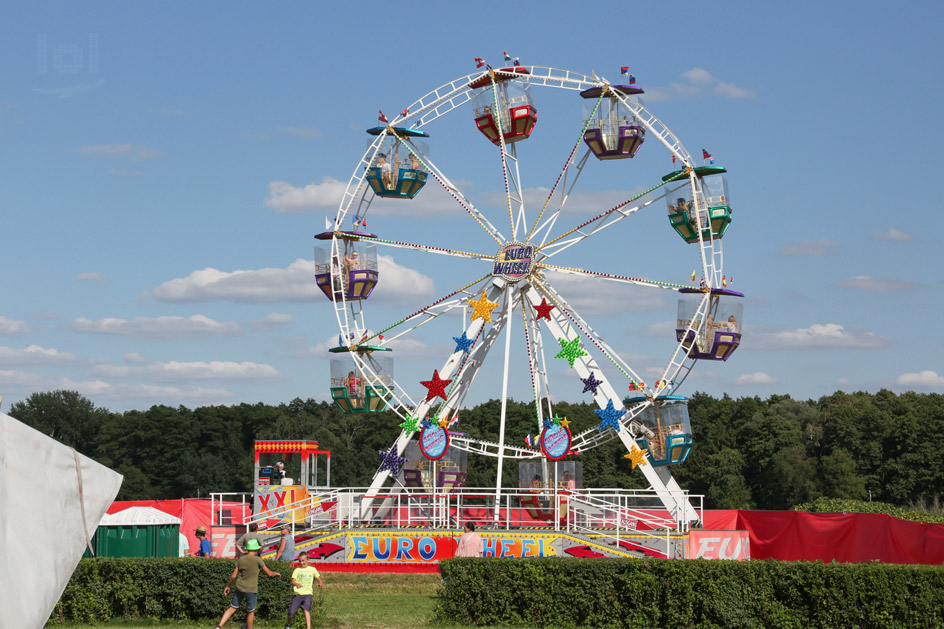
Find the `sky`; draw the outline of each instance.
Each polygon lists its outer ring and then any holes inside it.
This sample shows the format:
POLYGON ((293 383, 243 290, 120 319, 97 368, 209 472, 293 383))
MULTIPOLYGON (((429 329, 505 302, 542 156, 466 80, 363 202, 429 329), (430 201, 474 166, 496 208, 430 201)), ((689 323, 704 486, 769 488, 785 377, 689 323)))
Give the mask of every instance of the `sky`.
MULTIPOLYGON (((628 66, 645 92, 641 101, 697 156, 706 148, 728 172, 733 221, 724 239, 724 274, 743 295, 743 343, 728 362, 699 361, 678 394, 813 398, 839 391, 944 391, 942 340, 933 333, 944 303, 935 218, 941 213, 933 149, 944 140, 939 112, 942 6, 938 3, 819 2, 767 3, 530 3, 511 0, 499 3, 6 2, 0 9, 0 383, 4 409, 36 392, 72 388, 110 410, 328 398, 329 353, 339 333, 334 310, 313 284, 313 247, 368 145, 380 109, 392 116, 432 90, 475 71, 475 56, 501 67, 504 50, 527 65, 561 68, 618 82, 620 66, 628 66)), ((609 344, 646 377, 654 378, 674 350, 675 293, 559 278, 554 285, 609 344)), ((685 285, 697 263, 697 249, 674 234, 659 203, 560 257, 570 266, 685 285)), ((381 282, 364 307, 370 328, 380 329, 484 274, 483 263, 380 247, 381 282)), ((500 230, 509 231, 500 163, 465 105, 428 126, 430 156, 500 230)), ((369 211, 369 229, 380 237, 493 255, 496 244, 433 181, 415 199, 378 202, 369 211)), ((538 121, 531 138, 517 146, 529 217, 538 210, 580 134, 584 101, 573 91, 534 87, 538 121)), ((590 161, 560 219, 557 234, 655 184, 672 168, 669 153, 651 137, 633 160, 590 161)), ((420 384, 445 362, 464 324, 454 315, 409 334, 393 349, 396 381, 415 398, 426 393, 420 384)), ((475 404, 501 395, 503 341, 491 353, 465 403, 475 404)), ((511 331, 511 398, 531 399, 520 317, 511 331)), ((565 362, 549 358, 554 400, 590 400, 565 362)))

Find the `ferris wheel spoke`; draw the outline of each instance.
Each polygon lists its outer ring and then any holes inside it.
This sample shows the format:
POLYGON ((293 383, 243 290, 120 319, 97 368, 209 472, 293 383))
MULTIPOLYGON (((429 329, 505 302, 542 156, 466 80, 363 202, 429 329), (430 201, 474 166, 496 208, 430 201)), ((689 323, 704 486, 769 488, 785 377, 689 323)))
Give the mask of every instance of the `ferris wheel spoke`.
POLYGON ((427 158, 424 164, 429 170, 431 174, 440 184, 479 225, 497 242, 501 245, 505 243, 506 239, 496 227, 490 223, 487 219, 462 192, 455 184, 451 182, 441 170, 437 167, 433 161, 427 158))
POLYGON ((377 237, 359 236, 359 239, 366 242, 370 242, 389 247, 424 252, 461 258, 473 259, 483 261, 492 261, 494 258, 494 254, 489 255, 463 251, 455 249, 432 246, 385 239, 377 237))
POLYGON ((604 281, 673 291, 686 287, 685 285, 646 279, 605 273, 541 263, 540 267, 554 272, 604 281))
POLYGON ((552 213, 539 225, 536 219, 530 240, 541 240, 539 247, 544 245, 550 236, 551 231, 556 223, 572 193, 588 161, 591 151, 587 149, 579 160, 568 164, 568 169, 565 173, 560 199, 552 213), (569 174, 572 169, 574 174, 571 179, 569 174))
MULTIPOLYGON (((575 143, 571 149, 564 164, 541 209, 533 224, 532 230, 528 235, 527 241, 530 241, 534 234, 534 230, 539 223, 562 179, 569 170, 573 162, 573 157, 583 140, 584 135, 600 104, 607 93, 607 90, 603 89, 598 97, 591 113, 582 127, 575 143)), ((553 218, 556 222, 556 215, 560 212, 563 205, 563 200, 553 218)), ((587 155, 585 155, 583 160, 585 163, 587 155)))
POLYGON ((565 317, 609 360, 632 382, 643 382, 639 376, 602 338, 580 315, 574 308, 569 305, 559 293, 548 284, 538 283, 538 288, 549 298, 554 302, 561 316, 565 317))
POLYGON ((640 199, 665 184, 663 183, 648 190, 590 219, 541 246, 539 250, 545 258, 552 257, 572 246, 600 232, 644 208, 649 206, 663 198, 663 195, 656 196, 636 206, 627 207, 631 203, 640 199), (584 229, 592 225, 591 230, 584 229))
MULTIPOLYGON (((372 335, 361 340, 358 344, 366 344, 390 330, 414 320, 425 315, 425 320, 412 326, 407 332, 411 331, 433 319, 455 308, 464 307, 467 298, 476 296, 480 291, 471 289, 491 278, 491 274, 487 274, 460 288, 442 297, 396 322, 381 329, 372 335), (460 293, 466 296, 456 299, 451 299, 460 293)), ((399 334, 385 341, 389 342, 403 335, 399 334)))

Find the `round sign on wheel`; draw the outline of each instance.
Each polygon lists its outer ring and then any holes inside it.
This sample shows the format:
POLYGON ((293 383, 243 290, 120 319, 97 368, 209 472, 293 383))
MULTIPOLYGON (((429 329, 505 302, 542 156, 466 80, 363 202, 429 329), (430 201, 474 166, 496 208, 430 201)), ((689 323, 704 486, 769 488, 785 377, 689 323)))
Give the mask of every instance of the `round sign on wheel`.
POLYGON ((569 428, 555 424, 552 424, 544 429, 541 436, 541 447, 542 451, 548 459, 556 461, 565 458, 569 452, 572 442, 572 437, 569 428))
POLYGON ((448 449, 449 445, 449 431, 438 426, 430 426, 421 430, 419 441, 420 448, 424 456, 428 459, 433 460, 437 460, 443 457, 448 449))

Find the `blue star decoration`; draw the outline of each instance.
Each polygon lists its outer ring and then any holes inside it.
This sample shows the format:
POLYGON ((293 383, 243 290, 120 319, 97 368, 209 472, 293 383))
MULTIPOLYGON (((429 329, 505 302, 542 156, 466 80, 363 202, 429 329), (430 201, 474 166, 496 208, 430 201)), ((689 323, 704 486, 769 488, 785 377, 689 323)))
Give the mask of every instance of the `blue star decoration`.
POLYGON ((583 393, 590 391, 595 395, 597 394, 597 388, 604 381, 595 379, 593 372, 590 373, 588 378, 581 378, 581 380, 584 384, 583 393))
POLYGON ((383 460, 378 471, 388 470, 395 477, 399 472, 401 467, 406 463, 408 459, 404 457, 401 457, 397 454, 395 446, 388 451, 378 451, 378 454, 382 456, 383 460))
POLYGON ((555 424, 555 422, 550 418, 545 418, 543 421, 543 427, 546 428, 552 428, 555 424))
POLYGON ((469 339, 464 330, 460 337, 452 337, 457 344, 454 352, 463 351, 469 354, 470 349, 474 342, 474 339, 469 339))
POLYGON ((420 429, 430 428, 429 427, 433 424, 431 423, 428 417, 428 416, 421 421, 420 421, 419 425, 420 429))
POLYGON ((599 428, 601 432, 607 427, 611 427, 618 433, 621 427, 618 420, 628 411, 624 409, 617 410, 614 406, 613 400, 609 399, 606 409, 595 409, 594 412, 601 418, 601 422, 599 428))

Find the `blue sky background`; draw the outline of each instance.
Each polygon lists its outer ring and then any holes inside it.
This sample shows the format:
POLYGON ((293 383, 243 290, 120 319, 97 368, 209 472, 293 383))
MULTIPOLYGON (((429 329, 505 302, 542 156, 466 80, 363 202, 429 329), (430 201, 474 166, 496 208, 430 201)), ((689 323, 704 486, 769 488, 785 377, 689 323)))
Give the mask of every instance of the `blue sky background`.
MULTIPOLYGON (((934 156, 943 138, 939 112, 942 4, 812 3, 508 3, 40 3, 0 7, 0 389, 5 408, 35 391, 74 388, 109 409, 267 401, 328 396, 327 352, 338 335, 333 310, 313 286, 312 241, 365 150, 380 107, 391 116, 433 88, 474 71, 474 56, 501 66, 503 49, 531 64, 619 78, 619 66, 627 64, 647 92, 642 101, 696 154, 706 147, 729 172, 734 220, 725 238, 725 270, 744 299, 745 338, 728 363, 699 363, 680 392, 739 396, 784 393, 803 399, 842 390, 944 390, 943 344, 935 326, 942 308, 939 175, 934 156)), ((633 366, 650 375, 666 362, 674 346, 675 296, 563 283, 560 290, 633 366)), ((673 234, 661 205, 566 260, 575 266, 684 284, 695 266, 697 250, 673 234)), ((387 248, 380 285, 368 304, 371 327, 380 328, 486 272, 475 265, 387 248)), ((505 232, 501 169, 466 106, 428 127, 432 157, 505 232)), ((369 228, 382 237, 494 254, 494 243, 431 185, 413 201, 379 203, 371 212, 369 228)), ((534 88, 539 120, 533 137, 518 147, 527 189, 552 186, 580 128, 583 102, 575 92, 534 88)), ((672 167, 667 152, 652 141, 632 160, 590 164, 571 209, 559 222, 569 227, 653 184, 672 167)), ((396 379, 416 396, 462 330, 458 318, 416 335, 396 352, 396 379)), ((529 399, 520 318, 516 319, 514 398, 529 399)), ((493 359, 467 403, 498 397, 501 361, 493 359)), ((556 399, 582 400, 579 380, 555 362, 556 399)))

